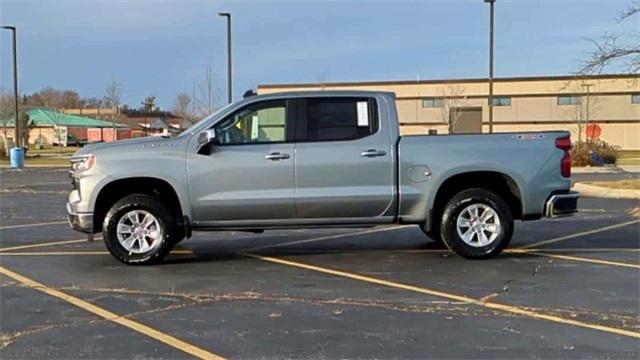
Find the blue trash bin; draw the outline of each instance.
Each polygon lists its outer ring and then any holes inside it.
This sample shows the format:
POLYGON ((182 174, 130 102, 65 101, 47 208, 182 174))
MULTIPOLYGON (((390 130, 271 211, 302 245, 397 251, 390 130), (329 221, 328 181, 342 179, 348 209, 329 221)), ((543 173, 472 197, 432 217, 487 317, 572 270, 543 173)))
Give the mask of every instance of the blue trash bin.
POLYGON ((24 165, 24 149, 21 147, 15 147, 11 149, 10 150, 10 164, 11 168, 22 168, 24 165))

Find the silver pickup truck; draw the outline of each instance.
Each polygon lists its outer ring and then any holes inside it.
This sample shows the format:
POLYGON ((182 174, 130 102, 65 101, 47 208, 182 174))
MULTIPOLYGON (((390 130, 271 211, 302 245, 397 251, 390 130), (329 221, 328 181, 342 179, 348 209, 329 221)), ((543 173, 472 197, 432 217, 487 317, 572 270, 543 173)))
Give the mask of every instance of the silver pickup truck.
POLYGON ((90 234, 102 232, 107 248, 116 259, 128 264, 145 264, 161 261, 181 239, 190 237, 192 231, 241 230, 260 232, 266 229, 335 226, 368 226, 390 224, 417 224, 431 238, 467 259, 488 258, 499 254, 511 241, 515 219, 528 220, 571 214, 577 211, 578 194, 570 191, 571 145, 569 132, 530 132, 483 135, 422 135, 400 136, 395 96, 391 93, 356 91, 323 91, 273 94, 247 97, 212 114, 174 138, 144 138, 87 146, 73 155, 71 175, 74 185, 67 202, 68 218, 73 229, 90 234))

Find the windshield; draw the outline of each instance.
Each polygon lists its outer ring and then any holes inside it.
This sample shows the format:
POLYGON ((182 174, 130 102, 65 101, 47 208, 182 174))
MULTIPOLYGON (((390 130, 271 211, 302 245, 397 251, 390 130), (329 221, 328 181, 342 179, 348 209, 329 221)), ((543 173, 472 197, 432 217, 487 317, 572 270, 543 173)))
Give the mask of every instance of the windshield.
POLYGON ((230 103, 215 111, 211 114, 205 117, 188 128, 182 132, 178 135, 179 137, 184 135, 186 134, 190 134, 192 133, 205 122, 206 122, 215 116, 222 111, 228 108, 233 103, 230 103))

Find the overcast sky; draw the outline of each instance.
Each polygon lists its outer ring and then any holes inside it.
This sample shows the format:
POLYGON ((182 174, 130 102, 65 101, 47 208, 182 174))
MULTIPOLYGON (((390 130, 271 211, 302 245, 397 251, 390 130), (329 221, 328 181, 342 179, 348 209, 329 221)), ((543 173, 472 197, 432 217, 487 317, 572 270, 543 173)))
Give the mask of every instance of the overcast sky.
MULTIPOLYGON (((488 65, 488 5, 481 0, 455 1, 277 1, 145 0, 114 1, 92 0, 0 0, 0 23, 18 26, 19 32, 19 70, 21 91, 31 93, 47 86, 77 90, 83 97, 103 95, 106 83, 114 78, 121 83, 125 102, 136 108, 145 96, 154 95, 162 108, 171 108, 176 94, 182 91, 191 93, 193 81, 202 81, 207 62, 213 65, 219 103, 226 101, 226 27, 224 19, 216 15, 220 10, 233 12, 234 53, 234 99, 247 90, 266 83, 399 80, 485 77, 488 65)), ((619 32, 640 28, 638 19, 616 26, 615 18, 628 2, 624 0, 546 0, 496 0, 496 76, 559 75, 575 71, 591 45, 585 38, 595 38, 607 31, 619 32)), ((12 89, 10 32, 4 30, 0 37, 0 87, 12 89)))

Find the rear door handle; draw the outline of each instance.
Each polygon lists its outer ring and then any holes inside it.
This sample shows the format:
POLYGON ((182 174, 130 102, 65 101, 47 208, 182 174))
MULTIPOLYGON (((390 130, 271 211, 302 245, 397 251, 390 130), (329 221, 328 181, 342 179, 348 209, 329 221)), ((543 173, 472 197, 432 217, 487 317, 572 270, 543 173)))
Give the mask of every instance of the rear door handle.
POLYGON ((384 156, 386 155, 386 151, 373 149, 368 149, 368 150, 361 152, 361 156, 366 157, 375 157, 384 156))
POLYGON ((288 159, 290 158, 290 155, 288 154, 281 153, 277 152, 273 152, 268 154, 265 156, 265 159, 274 161, 288 159))

